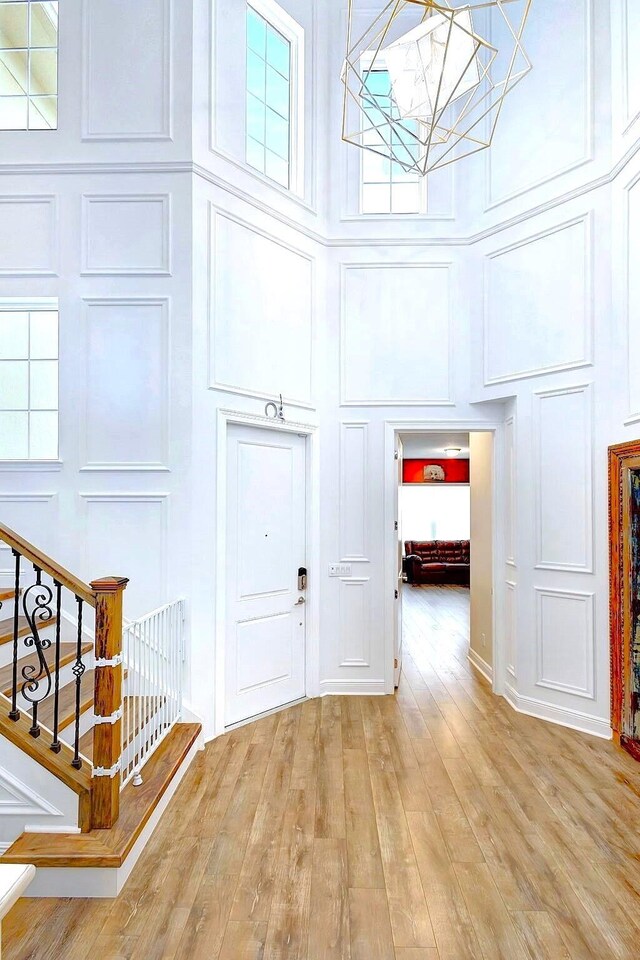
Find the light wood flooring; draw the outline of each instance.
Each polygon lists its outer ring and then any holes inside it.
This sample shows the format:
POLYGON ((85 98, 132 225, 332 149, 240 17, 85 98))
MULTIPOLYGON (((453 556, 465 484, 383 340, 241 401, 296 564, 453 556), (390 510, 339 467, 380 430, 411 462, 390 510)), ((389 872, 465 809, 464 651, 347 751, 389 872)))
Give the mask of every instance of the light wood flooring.
POLYGON ((468 590, 448 587, 405 588, 405 658, 402 683, 396 697, 327 698, 307 702, 234 731, 210 744, 194 763, 118 901, 21 901, 4 922, 4 960, 338 960, 637 960, 640 956, 640 766, 610 743, 516 714, 472 671, 467 662, 468 590))

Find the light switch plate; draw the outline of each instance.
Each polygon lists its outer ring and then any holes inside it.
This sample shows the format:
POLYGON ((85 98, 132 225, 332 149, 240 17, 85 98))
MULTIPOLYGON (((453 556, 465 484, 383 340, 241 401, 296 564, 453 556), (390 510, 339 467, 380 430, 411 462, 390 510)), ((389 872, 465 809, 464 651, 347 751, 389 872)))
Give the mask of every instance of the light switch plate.
POLYGON ((329 577, 350 577, 352 572, 352 567, 350 563, 338 563, 329 565, 329 577))

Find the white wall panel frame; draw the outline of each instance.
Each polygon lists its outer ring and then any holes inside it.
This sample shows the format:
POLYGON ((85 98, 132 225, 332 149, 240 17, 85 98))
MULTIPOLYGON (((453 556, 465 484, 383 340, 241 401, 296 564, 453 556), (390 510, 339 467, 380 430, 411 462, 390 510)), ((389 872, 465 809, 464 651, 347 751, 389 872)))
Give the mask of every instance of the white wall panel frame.
POLYGON ((371 655, 370 650, 371 633, 370 620, 371 613, 370 578, 366 577, 340 578, 340 636, 342 656, 340 667, 355 668, 370 668, 371 655), (359 606, 352 620, 349 614, 354 613, 353 606, 356 590, 358 594, 359 606))
POLYGON ((514 581, 506 580, 505 585, 506 589, 505 594, 506 607, 505 614, 505 634, 506 670, 509 678, 517 683, 515 660, 515 655, 517 648, 517 585, 514 581))
POLYGON ((580 216, 545 229, 487 254, 485 258, 484 281, 483 352, 484 387, 522 380, 553 373, 593 366, 592 346, 593 342, 594 312, 593 245, 593 212, 589 211, 580 216), (554 236, 579 225, 583 225, 584 235, 584 252, 582 268, 584 279, 583 306, 585 320, 582 335, 581 357, 574 360, 549 364, 492 376, 490 371, 492 298, 491 269, 492 262, 544 239, 554 236))
MULTIPOLYGON (((498 198, 492 196, 492 151, 490 147, 485 153, 485 194, 486 198, 485 211, 486 213, 544 186, 580 168, 593 161, 595 146, 595 75, 594 14, 595 0, 584 0, 586 47, 584 61, 586 97, 584 107, 584 141, 582 155, 559 169, 551 175, 536 180, 525 187, 508 193, 498 198)), ((523 41, 525 49, 527 48, 526 30, 523 41)), ((535 6, 530 17, 535 17, 535 6)))
MULTIPOLYGON (((20 503, 33 505, 38 504, 51 504, 51 527, 49 531, 53 537, 57 537, 57 500, 58 494, 54 492, 21 492, 17 491, 0 493, 0 504, 20 503)), ((12 559, 8 566, 3 565, 6 557, 11 558, 10 548, 0 540, 0 578, 13 577, 15 568, 12 559)), ((29 539, 24 530, 18 529, 19 523, 14 527, 11 521, 7 525, 17 533, 29 539)), ((34 542, 34 546, 41 547, 40 543, 34 542)))
MULTIPOLYGON (((631 81, 631 62, 633 55, 630 45, 630 21, 632 15, 630 9, 630 0, 621 0, 622 32, 622 43, 620 52, 623 80, 622 90, 623 104, 623 118, 624 128, 621 135, 626 135, 640 118, 640 89, 632 90, 633 85, 631 81)), ((635 12, 637 21, 637 6, 635 12)))
POLYGON ((308 396, 292 396, 283 391, 284 405, 309 410, 315 409, 314 354, 316 331, 316 258, 308 252, 261 228, 210 203, 209 208, 209 236, 210 247, 208 265, 207 287, 209 299, 208 310, 208 327, 209 361, 208 384, 209 389, 254 399, 270 400, 278 400, 279 393, 246 388, 226 381, 216 372, 216 360, 218 353, 216 347, 216 335, 218 331, 218 318, 224 308, 217 299, 218 285, 216 281, 217 241, 217 225, 219 221, 226 221, 236 225, 288 252, 309 264, 309 334, 308 357, 304 362, 308 369, 309 385, 308 396))
MULTIPOLYGON (((172 0, 157 0, 162 14, 162 74, 160 90, 161 102, 161 123, 158 129, 134 131, 101 130, 94 120, 90 93, 92 69, 92 9, 97 0, 83 0, 82 13, 82 98, 82 141, 120 141, 127 142, 172 140, 172 83, 174 67, 172 52, 172 0)), ((129 5, 125 4, 123 10, 129 5)))
POLYGON ((141 194, 84 194, 82 198, 82 275, 129 276, 171 276, 171 194, 141 194), (114 204, 158 204, 161 208, 161 230, 159 238, 160 255, 158 264, 146 266, 134 263, 116 263, 98 262, 92 251, 92 209, 98 206, 108 206, 114 204))
MULTIPOLYGON (((541 392, 533 394, 534 410, 535 497, 536 511, 536 569, 593 574, 594 570, 594 517, 595 513, 593 452, 594 440, 593 395, 592 384, 588 383, 541 392), (544 474, 544 441, 542 421, 544 404, 572 396, 583 397, 584 429, 578 436, 576 423, 562 424, 554 419, 555 435, 551 438, 568 451, 564 467, 575 482, 575 494, 582 504, 581 512, 583 527, 584 553, 581 561, 563 561, 545 558, 544 528, 545 492, 545 482, 549 482, 548 498, 551 502, 547 504, 550 509, 557 509, 558 514, 555 518, 554 527, 568 514, 558 498, 557 478, 555 473, 546 478, 544 474), (570 439, 576 439, 577 456, 573 457, 569 452, 570 439), (580 454, 582 459, 581 473, 576 468, 580 454)), ((577 517, 573 517, 563 540, 568 543, 576 532, 577 517)), ((558 468, 564 469, 561 460, 558 468)))
POLYGON ((171 334, 170 299, 166 297, 88 297, 83 299, 85 344, 84 354, 85 362, 85 387, 83 391, 84 405, 81 410, 81 426, 79 439, 81 472, 134 471, 145 471, 164 472, 169 471, 170 427, 170 404, 171 334), (90 416, 88 403, 90 395, 88 388, 89 372, 88 365, 89 355, 90 312, 92 308, 101 307, 131 307, 150 306, 159 308, 162 317, 160 347, 161 362, 164 373, 162 377, 163 395, 160 416, 160 447, 162 455, 158 460, 144 461, 124 460, 120 461, 96 460, 89 460, 89 446, 90 416))
MULTIPOLYGON (((450 261, 417 262, 411 261, 383 262, 341 262, 340 267, 340 407, 384 408, 395 407, 409 408, 414 407, 446 407, 455 406, 455 402, 452 398, 452 385, 454 364, 453 345, 453 312, 454 264, 450 261), (448 275, 448 308, 446 322, 446 332, 447 346, 443 354, 447 364, 446 388, 441 397, 426 397, 398 400, 349 396, 348 379, 349 360, 347 353, 348 279, 350 273, 357 271, 373 271, 430 270, 446 271, 448 275)), ((426 369, 424 373, 425 380, 429 377, 426 369)), ((389 324, 394 321, 390 317, 389 324)))
MULTIPOLYGON (((545 688, 591 700, 595 700, 595 660, 596 656, 594 623, 595 615, 595 594, 587 592, 534 587, 536 598, 536 686, 545 688), (544 626, 545 604, 549 605, 558 600, 573 601, 582 608, 583 624, 584 629, 582 637, 575 636, 549 637, 545 635, 544 626), (582 664, 585 680, 583 684, 577 682, 574 684, 545 675, 548 671, 545 662, 546 645, 548 644, 550 656, 557 650, 559 639, 564 642, 582 646, 582 664)), ((571 656, 578 656, 580 649, 577 645, 571 656)))
POLYGON ((510 416, 505 421, 505 442, 506 474, 505 478, 507 496, 505 529, 506 533, 505 542, 505 563, 512 567, 516 567, 516 541, 517 519, 517 478, 516 421, 514 416, 510 416))
POLYGON ((637 257, 640 253, 640 172, 638 172, 624 188, 624 225, 623 229, 624 257, 624 288, 621 294, 626 325, 627 364, 626 362, 628 413, 624 422, 629 425, 640 422, 640 388, 637 384, 637 377, 635 373, 640 357, 640 282, 637 275, 637 257), (638 194, 636 233, 638 242, 634 245, 632 238, 632 196, 636 190, 638 194))
MULTIPOLYGON (((0 247, 5 247, 5 238, 7 242, 6 250, 16 245, 15 227, 11 225, 12 236, 4 238, 2 231, 2 223, 11 224, 9 217, 9 207, 21 207, 31 208, 42 207, 45 213, 48 234, 43 245, 44 249, 48 251, 48 256, 44 258, 42 264, 20 265, 20 263, 3 265, 4 254, 0 253, 0 277, 54 277, 58 276, 59 250, 59 224, 58 199, 56 195, 16 195, 0 195, 0 247)), ((32 250, 36 245, 36 230, 32 226, 29 237, 32 250)), ((20 256, 20 262, 25 263, 20 256)))
POLYGON ((368 542, 369 526, 368 519, 369 499, 368 464, 368 421, 346 421, 340 424, 340 558, 340 562, 370 563, 368 542))

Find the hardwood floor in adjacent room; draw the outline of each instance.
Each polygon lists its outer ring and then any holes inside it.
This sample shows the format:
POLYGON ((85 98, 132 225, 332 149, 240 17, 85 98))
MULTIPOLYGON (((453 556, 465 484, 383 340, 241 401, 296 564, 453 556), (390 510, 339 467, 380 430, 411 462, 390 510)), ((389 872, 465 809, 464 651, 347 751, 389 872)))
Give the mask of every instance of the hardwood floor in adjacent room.
POLYGON ((236 730, 210 744, 192 766, 118 901, 22 900, 4 921, 4 960, 424 960, 638 960, 640 950, 640 766, 610 743, 516 714, 467 664, 468 592, 460 587, 405 588, 405 659, 401 685, 396 697, 333 697, 309 701, 236 730))

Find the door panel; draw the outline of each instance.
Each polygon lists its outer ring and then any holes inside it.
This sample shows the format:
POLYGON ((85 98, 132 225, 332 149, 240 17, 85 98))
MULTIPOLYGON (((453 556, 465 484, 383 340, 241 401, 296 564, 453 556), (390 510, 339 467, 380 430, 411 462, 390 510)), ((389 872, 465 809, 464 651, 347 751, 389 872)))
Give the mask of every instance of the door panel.
POLYGON ((305 606, 298 600, 305 595, 297 589, 297 568, 305 565, 306 447, 304 438, 275 431, 236 426, 228 430, 227 513, 227 618, 225 723, 229 725, 303 697, 305 693, 305 606))
POLYGON ((399 685, 402 667, 403 637, 402 614, 403 580, 402 560, 403 552, 402 533, 399 510, 400 489, 403 479, 403 443, 399 436, 396 441, 398 477, 395 505, 395 517, 396 527, 398 531, 397 538, 396 562, 397 566, 395 615, 395 642, 394 665, 394 685, 397 689, 399 685))

